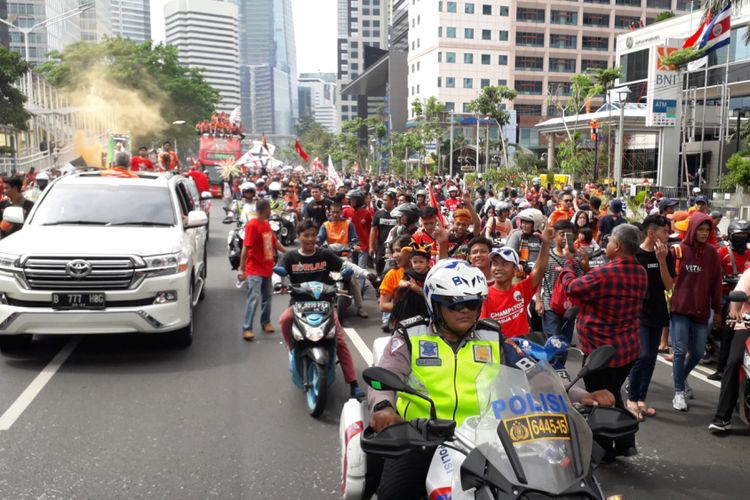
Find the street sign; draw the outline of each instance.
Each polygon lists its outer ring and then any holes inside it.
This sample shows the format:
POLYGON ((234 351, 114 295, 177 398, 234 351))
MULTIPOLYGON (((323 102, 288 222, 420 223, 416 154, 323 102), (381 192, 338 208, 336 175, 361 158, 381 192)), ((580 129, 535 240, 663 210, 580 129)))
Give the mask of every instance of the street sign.
POLYGON ((472 165, 464 165, 460 167, 460 171, 463 172, 473 172, 475 171, 475 167, 472 165))
POLYGON ((437 143, 433 142, 431 142, 425 144, 425 151, 429 153, 432 153, 437 152, 437 143))

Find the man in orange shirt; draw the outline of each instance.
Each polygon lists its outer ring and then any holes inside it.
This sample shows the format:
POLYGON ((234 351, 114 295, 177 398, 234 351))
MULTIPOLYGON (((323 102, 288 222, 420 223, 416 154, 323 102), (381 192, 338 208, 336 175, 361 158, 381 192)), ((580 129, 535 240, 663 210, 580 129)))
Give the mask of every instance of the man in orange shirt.
POLYGON ((555 211, 549 217, 547 225, 552 227, 558 220, 571 220, 574 214, 573 203, 573 194, 568 191, 564 191, 561 196, 560 203, 555 211))
POLYGON ((175 170, 179 168, 180 164, 179 159, 176 153, 172 148, 172 143, 166 140, 163 144, 163 154, 168 154, 170 158, 170 161, 168 170, 175 170))

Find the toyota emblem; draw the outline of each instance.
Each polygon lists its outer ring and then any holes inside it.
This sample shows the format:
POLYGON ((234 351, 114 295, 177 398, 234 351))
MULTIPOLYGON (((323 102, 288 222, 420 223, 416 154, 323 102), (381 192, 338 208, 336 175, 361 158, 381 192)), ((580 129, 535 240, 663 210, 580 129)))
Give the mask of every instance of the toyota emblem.
POLYGON ((92 269, 91 264, 87 261, 80 259, 76 259, 67 263, 66 267, 66 271, 69 276, 75 279, 82 279, 86 277, 91 273, 92 269))

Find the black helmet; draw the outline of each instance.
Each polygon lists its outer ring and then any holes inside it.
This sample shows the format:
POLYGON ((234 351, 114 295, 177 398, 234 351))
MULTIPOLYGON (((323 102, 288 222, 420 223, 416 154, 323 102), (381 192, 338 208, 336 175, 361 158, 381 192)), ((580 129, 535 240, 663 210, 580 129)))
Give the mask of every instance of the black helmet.
POLYGON ((416 224, 419 219, 419 210, 416 204, 412 203, 403 203, 395 208, 391 213, 392 217, 396 217, 407 216, 407 225, 416 224))
POLYGON ((733 234, 742 232, 746 233, 750 233, 750 222, 741 218, 740 220, 735 220, 731 222, 728 226, 727 232, 730 236, 733 234))

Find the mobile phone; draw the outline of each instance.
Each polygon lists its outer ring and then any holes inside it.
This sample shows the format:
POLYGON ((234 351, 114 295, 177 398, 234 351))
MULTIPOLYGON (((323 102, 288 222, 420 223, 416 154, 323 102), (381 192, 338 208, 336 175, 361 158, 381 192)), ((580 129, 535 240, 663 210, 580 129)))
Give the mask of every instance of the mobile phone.
POLYGON ((566 233, 565 235, 567 246, 570 251, 574 251, 574 235, 571 233, 566 233))

